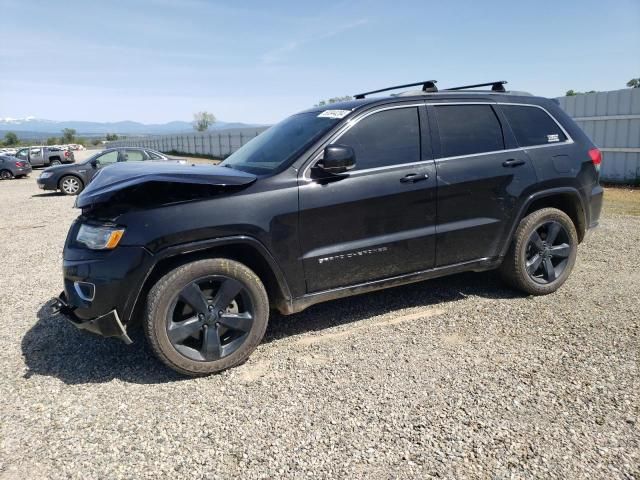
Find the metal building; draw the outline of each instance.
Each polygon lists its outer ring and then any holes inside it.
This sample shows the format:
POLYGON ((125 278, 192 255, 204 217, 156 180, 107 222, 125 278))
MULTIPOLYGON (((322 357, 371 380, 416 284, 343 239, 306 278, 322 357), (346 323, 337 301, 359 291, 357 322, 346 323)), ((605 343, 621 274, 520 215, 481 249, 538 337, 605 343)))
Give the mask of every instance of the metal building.
POLYGON ((599 148, 603 153, 603 161, 601 169, 601 177, 603 181, 621 183, 640 184, 640 88, 629 88, 620 90, 583 94, 558 98, 561 107, 572 117, 599 148))

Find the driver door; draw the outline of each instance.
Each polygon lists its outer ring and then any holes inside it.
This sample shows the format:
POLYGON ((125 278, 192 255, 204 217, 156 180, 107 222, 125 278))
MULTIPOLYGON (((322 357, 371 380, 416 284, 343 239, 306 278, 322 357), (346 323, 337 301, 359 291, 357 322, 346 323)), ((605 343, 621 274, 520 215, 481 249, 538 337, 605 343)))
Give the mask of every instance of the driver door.
POLYGON ((425 106, 410 105, 383 109, 365 114, 331 143, 352 147, 355 153, 355 168, 329 181, 317 178, 307 169, 308 183, 302 184, 299 191, 300 210, 299 215, 301 249, 308 293, 356 284, 432 268, 435 261, 436 179, 428 134, 425 106))

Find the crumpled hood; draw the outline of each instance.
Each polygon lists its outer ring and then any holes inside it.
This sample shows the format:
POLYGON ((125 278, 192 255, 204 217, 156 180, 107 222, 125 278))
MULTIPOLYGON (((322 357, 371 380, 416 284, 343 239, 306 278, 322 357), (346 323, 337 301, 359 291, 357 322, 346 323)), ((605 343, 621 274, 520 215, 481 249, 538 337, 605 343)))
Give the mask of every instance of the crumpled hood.
POLYGON ((42 170, 42 173, 47 172, 51 172, 55 173, 64 171, 69 170, 76 167, 82 164, 78 164, 74 163, 72 164, 65 164, 50 166, 42 170))
POLYGON ((128 163, 119 163, 103 168, 94 178, 84 191, 77 197, 75 205, 79 209, 102 203, 108 202, 115 194, 131 187, 153 182, 220 186, 245 186, 254 182, 257 177, 251 174, 225 167, 206 165, 185 165, 168 162, 132 162, 128 163))

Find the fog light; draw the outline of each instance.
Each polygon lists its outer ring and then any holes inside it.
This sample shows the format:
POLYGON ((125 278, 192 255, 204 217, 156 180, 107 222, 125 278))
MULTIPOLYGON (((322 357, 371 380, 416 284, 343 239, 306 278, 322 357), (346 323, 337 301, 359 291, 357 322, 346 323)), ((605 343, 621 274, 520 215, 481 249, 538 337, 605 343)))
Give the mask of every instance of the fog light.
POLYGON ((82 300, 89 301, 93 301, 95 294, 95 285, 91 283, 86 282, 82 282, 74 281, 74 288, 77 294, 82 300))

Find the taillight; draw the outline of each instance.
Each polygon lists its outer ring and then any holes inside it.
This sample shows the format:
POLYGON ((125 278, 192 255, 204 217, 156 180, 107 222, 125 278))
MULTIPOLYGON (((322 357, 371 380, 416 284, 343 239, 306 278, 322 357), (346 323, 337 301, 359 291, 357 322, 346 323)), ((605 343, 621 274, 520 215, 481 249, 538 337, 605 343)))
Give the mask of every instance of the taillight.
POLYGON ((601 151, 597 148, 593 148, 588 151, 588 153, 597 171, 598 171, 599 173, 602 160, 602 155, 601 151))
POLYGON ((16 162, 15 163, 16 167, 21 168, 27 165, 23 162, 19 161, 16 162))
POLYGON ((69 157, 70 153, 69 151, 65 151, 64 154, 65 157, 69 157))

